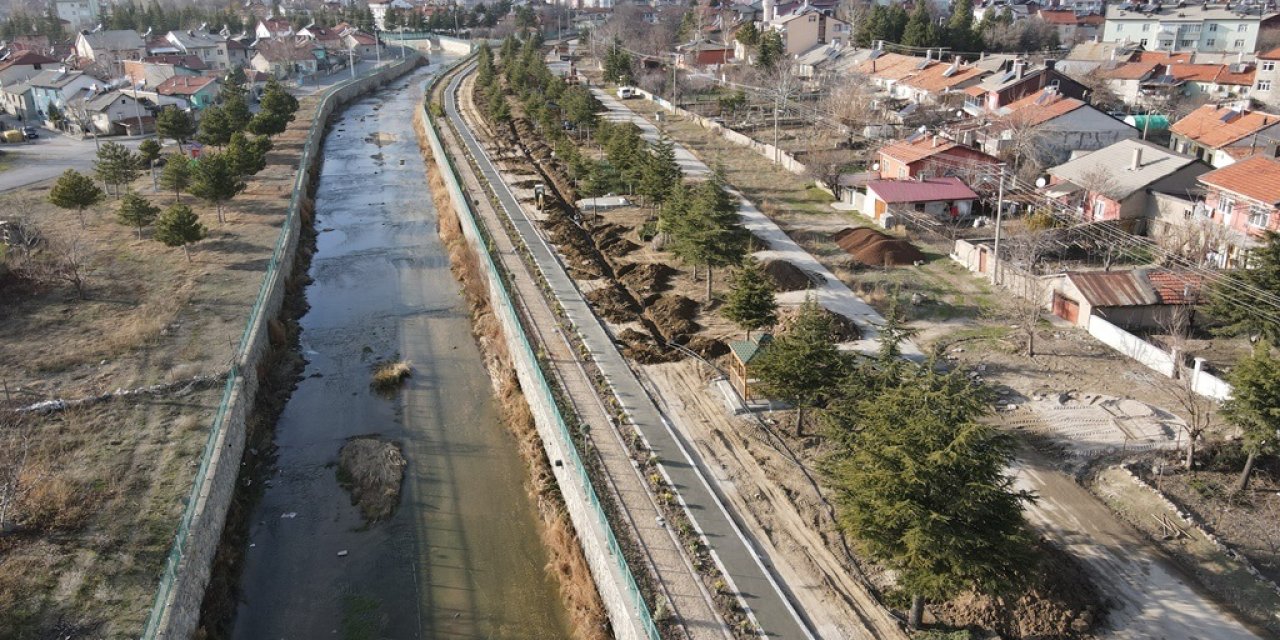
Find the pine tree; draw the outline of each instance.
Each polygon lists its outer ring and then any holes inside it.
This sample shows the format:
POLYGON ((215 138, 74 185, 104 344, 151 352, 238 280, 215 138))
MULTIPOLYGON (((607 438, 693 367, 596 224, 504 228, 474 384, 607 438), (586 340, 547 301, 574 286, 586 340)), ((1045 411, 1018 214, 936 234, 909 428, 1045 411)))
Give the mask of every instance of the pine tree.
POLYGON ((162 149, 161 145, 155 138, 147 138, 140 143, 137 151, 140 168, 148 168, 152 167, 155 161, 159 159, 162 149))
POLYGON ((131 182, 138 177, 138 159, 132 152, 122 145, 112 142, 106 142, 98 149, 95 162, 95 172, 98 178, 112 189, 118 198, 122 186, 131 182))
POLYGON ((639 192, 653 204, 660 207, 668 200, 672 191, 681 180, 681 170, 675 158, 674 145, 664 136, 653 146, 651 153, 645 154, 640 180, 639 192))
POLYGON ((756 67, 766 70, 772 69, 785 54, 785 47, 780 34, 773 30, 768 30, 761 35, 755 62, 756 67))
POLYGON ((918 0, 903 33, 901 42, 904 46, 913 47, 926 47, 935 45, 936 34, 927 4, 924 0, 918 0))
POLYGON ((196 125, 190 114, 172 105, 162 108, 156 119, 156 131, 159 136, 175 140, 181 152, 183 144, 196 132, 196 125))
POLYGON ((505 97, 501 95, 497 95, 492 99, 489 110, 488 115, 491 121, 496 124, 503 124, 509 122, 511 119, 510 111, 505 97))
POLYGON ((870 47, 878 40, 885 39, 888 16, 888 10, 884 5, 874 4, 866 13, 857 27, 855 41, 858 47, 870 47))
POLYGON ((1259 336, 1272 344, 1280 344, 1280 324, 1273 319, 1274 313, 1268 314, 1270 306, 1252 301, 1250 295, 1240 290, 1250 288, 1272 293, 1280 292, 1280 234, 1268 230, 1264 238, 1265 246, 1250 252, 1250 268, 1235 271, 1225 275, 1209 289, 1209 304, 1207 310, 1210 315, 1225 323, 1217 332, 1227 335, 1249 334, 1259 336))
POLYGON ((175 195, 175 202, 181 202, 181 192, 189 188, 192 180, 192 172, 191 161, 186 155, 179 153, 174 153, 169 155, 159 177, 159 185, 168 190, 172 190, 175 195))
POLYGON ((243 92, 235 92, 228 94, 224 93, 224 102, 222 110, 232 131, 242 131, 246 129, 253 115, 249 108, 246 96, 243 92))
POLYGON ((760 33, 754 22, 749 21, 739 29, 735 36, 736 40, 748 47, 758 46, 760 33))
POLYGON ((905 7, 905 3, 895 3, 887 10, 883 35, 880 39, 889 42, 899 43, 903 41, 905 31, 910 17, 905 7))
POLYGON ((230 138, 225 150, 225 155, 230 163, 233 173, 242 178, 255 175, 266 167, 266 155, 273 146, 271 140, 265 136, 250 137, 241 132, 235 132, 230 138))
POLYGON ((685 202, 685 210, 673 221, 672 236, 672 250, 685 262, 706 267, 706 300, 711 302, 713 283, 713 272, 715 267, 739 264, 745 254, 750 234, 741 225, 736 201, 717 180, 707 180, 693 187, 685 202))
POLYGON ((1251 356, 1240 361, 1230 373, 1229 380, 1232 386, 1232 396, 1222 406, 1222 415, 1241 430, 1243 448, 1248 456, 1236 486, 1237 492, 1247 489, 1258 456, 1275 454, 1280 448, 1276 443, 1280 436, 1280 361, 1272 355, 1270 344, 1265 340, 1257 343, 1251 356))
POLYGON ((87 225, 83 213, 85 208, 101 203, 105 198, 103 191, 88 177, 72 169, 67 169, 58 179, 50 191, 49 199, 52 204, 64 209, 76 209, 82 228, 87 225))
POLYGON ((954 52, 969 52, 982 49, 974 32, 973 9, 972 0, 956 0, 952 8, 952 13, 947 26, 947 35, 950 46, 954 52))
POLYGON ((135 192, 128 192, 121 200, 117 215, 118 221, 122 224, 136 227, 138 238, 141 239, 143 227, 154 222, 161 210, 145 198, 135 192))
POLYGON ((226 203, 246 188, 246 184, 236 172, 232 163, 225 153, 204 154, 195 164, 192 177, 191 194, 215 205, 219 223, 225 222, 223 208, 226 203))
POLYGON ((796 407, 796 436, 801 437, 803 433, 804 408, 815 406, 828 397, 842 377, 847 365, 846 359, 837 349, 834 340, 834 328, 831 318, 820 308, 815 300, 808 298, 802 306, 796 318, 787 331, 773 339, 758 357, 753 369, 765 392, 796 407))
POLYGON ((182 247, 189 263, 191 259, 189 245, 203 239, 207 233, 207 229, 199 222, 199 218, 188 206, 181 204, 174 204, 164 211, 155 222, 155 230, 153 236, 156 240, 170 247, 182 247))
POLYGON ((214 105, 204 109, 200 119, 196 139, 202 144, 210 146, 223 147, 228 143, 232 134, 236 129, 232 127, 230 120, 222 106, 214 105))
POLYGON ((755 259, 748 257, 733 282, 732 288, 722 312, 724 316, 746 331, 748 341, 751 331, 773 325, 776 320, 777 303, 774 296, 776 288, 755 259))

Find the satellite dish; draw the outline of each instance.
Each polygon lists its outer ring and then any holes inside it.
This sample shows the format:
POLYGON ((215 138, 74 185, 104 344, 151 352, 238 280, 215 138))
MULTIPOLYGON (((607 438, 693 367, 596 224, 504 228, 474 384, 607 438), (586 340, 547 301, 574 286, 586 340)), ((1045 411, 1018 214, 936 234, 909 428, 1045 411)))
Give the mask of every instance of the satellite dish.
POLYGON ((1037 188, 1044 188, 1047 184, 1047 179, 1042 176, 1036 179, 1035 184, 1037 188))
POLYGON ((880 163, 878 162, 872 162, 871 167, 872 171, 879 171, 880 169, 880 163))

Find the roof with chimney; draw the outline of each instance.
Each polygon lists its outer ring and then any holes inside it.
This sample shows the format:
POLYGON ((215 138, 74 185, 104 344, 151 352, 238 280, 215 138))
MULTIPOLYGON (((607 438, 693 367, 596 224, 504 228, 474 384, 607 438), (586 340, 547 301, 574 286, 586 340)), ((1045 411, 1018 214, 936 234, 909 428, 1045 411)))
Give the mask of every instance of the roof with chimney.
POLYGON ((1194 165, 1198 165, 1204 169, 1201 173, 1210 171, 1211 167, 1189 156, 1179 154, 1167 148, 1139 140, 1124 140, 1047 170, 1051 176, 1101 194, 1116 201, 1122 201, 1138 191, 1154 186, 1158 182, 1194 165))
POLYGON ((256 43, 255 50, 269 62, 289 62, 314 60, 313 45, 307 41, 300 42, 292 38, 283 38, 281 39, 261 40, 256 43))
POLYGON ((107 30, 103 31, 82 33, 81 36, 94 51, 124 51, 145 49, 146 43, 136 31, 130 30, 107 30))
POLYGON ((1016 124, 1022 126, 1035 126, 1048 122, 1078 109, 1089 107, 1083 101, 1073 98, 1063 96, 1052 89, 1046 89, 1031 94, 1006 106, 1001 109, 1003 121, 1008 124, 1016 124))
POLYGON ((967 83, 975 82, 989 72, 971 65, 965 65, 961 60, 957 59, 949 63, 936 62, 915 74, 903 80, 902 84, 926 91, 930 93, 944 93, 967 83))
POLYGON ((204 33, 193 30, 188 30, 184 31, 172 31, 168 32, 166 39, 186 51, 191 49, 212 48, 225 41, 225 38, 216 34, 204 33))
POLYGON ((967 158, 986 156, 990 161, 998 164, 999 160, 975 149, 970 148, 939 136, 921 135, 895 142, 880 148, 879 153, 899 161, 905 164, 911 164, 927 158, 939 155, 963 155, 967 158), (947 153, 957 149, 961 150, 956 153, 947 153))
POLYGON ((857 72, 885 80, 900 80, 915 74, 919 65, 926 62, 925 58, 910 56, 894 53, 882 53, 858 65, 857 72))
POLYGON ((1262 155, 1255 155, 1222 168, 1206 173, 1199 178, 1202 183, 1232 192, 1248 198, 1274 206, 1280 206, 1280 160, 1262 155))
POLYGON ((209 76, 195 76, 175 75, 165 80, 155 88, 155 92, 161 95, 172 96, 193 96, 216 82, 216 78, 209 76))
POLYGON ((26 84, 38 88, 61 89, 79 78, 86 76, 83 72, 63 69, 50 69, 42 71, 27 81, 26 84))
POLYGON ((1214 149, 1229 146, 1275 125, 1280 123, 1280 116, 1257 111, 1237 110, 1226 107, 1220 108, 1214 105, 1204 105, 1172 125, 1171 132, 1189 139, 1207 148, 1214 149))
POLYGON ((31 50, 19 51, 0 61, 0 71, 17 66, 31 66, 49 64, 56 64, 58 60, 31 50))

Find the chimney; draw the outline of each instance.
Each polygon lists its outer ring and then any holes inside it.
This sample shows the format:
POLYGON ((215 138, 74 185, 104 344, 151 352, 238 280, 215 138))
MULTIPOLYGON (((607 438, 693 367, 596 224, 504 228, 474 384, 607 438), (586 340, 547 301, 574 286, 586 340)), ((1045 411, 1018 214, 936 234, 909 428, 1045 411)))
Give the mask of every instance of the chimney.
POLYGON ((1025 72, 1025 61, 1019 59, 1014 61, 1014 66, 1015 78, 1022 78, 1025 72))
POLYGON ((767 24, 772 22, 774 18, 774 0, 763 0, 762 4, 763 16, 763 21, 767 24))
POLYGON ((931 49, 927 49, 926 52, 926 62, 930 61, 932 60, 932 56, 933 50, 931 49))
POLYGON ((932 136, 932 147, 936 148, 937 147, 939 146, 940 142, 940 136, 936 134, 932 136))
POLYGON ((1142 147, 1138 147, 1133 150, 1132 160, 1130 170, 1135 171, 1139 170, 1142 165, 1142 147))

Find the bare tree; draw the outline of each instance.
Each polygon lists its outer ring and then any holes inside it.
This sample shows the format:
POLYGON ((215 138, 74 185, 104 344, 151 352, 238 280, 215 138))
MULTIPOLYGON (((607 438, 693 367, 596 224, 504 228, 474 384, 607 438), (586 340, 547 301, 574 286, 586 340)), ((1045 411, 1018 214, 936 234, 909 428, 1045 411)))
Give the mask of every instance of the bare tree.
POLYGON ((781 161, 780 149, 779 122, 783 113, 791 107, 791 103, 800 93, 802 86, 802 79, 797 75, 795 67, 789 59, 784 58, 780 60, 769 69, 758 70, 758 85, 764 88, 764 95, 772 101, 773 145, 775 149, 773 160, 776 164, 781 161))
POLYGON ((38 482, 30 477, 29 464, 36 442, 35 431, 29 420, 20 415, 6 412, 0 416, 0 536, 10 530, 17 515, 17 508, 38 482))
POLYGON ((839 123, 852 129, 854 133, 861 135, 866 125, 880 122, 876 90, 867 77, 861 74, 852 73, 833 78, 827 83, 828 91, 819 101, 819 108, 839 123))
MULTIPOLYGON (((1034 357, 1037 325, 1043 309, 1047 286, 1042 274, 1044 259, 1057 243, 1057 230, 1036 229, 1025 226, 1021 230, 1008 236, 1005 242, 1005 258, 1011 268, 998 282, 1013 291, 1014 320, 1025 340, 1024 356, 1034 357)), ((1002 268, 997 264, 996 269, 1002 268)))
POLYGON ((92 264, 95 254, 91 247, 79 235, 66 239, 54 240, 49 243, 49 247, 53 255, 53 260, 48 266, 48 274, 52 279, 68 283, 74 288, 79 299, 86 299, 87 279, 92 270, 92 264))
POLYGON ((1103 66, 1098 66, 1081 76, 1074 78, 1088 90, 1087 96, 1090 103, 1101 110, 1108 111, 1126 107, 1125 101, 1113 89, 1110 78, 1106 75, 1103 66))
POLYGON ((1024 180, 1033 181, 1051 161, 1050 151, 1040 128, 1040 124, 1029 111, 1034 109, 1021 109, 1000 120, 995 126, 999 140, 999 155, 1011 164, 1016 174, 1024 180))
POLYGON ((1216 401, 1195 391, 1192 371, 1184 365, 1186 348, 1195 313, 1194 299, 1191 303, 1172 306, 1167 315, 1160 320, 1160 327, 1165 335, 1164 339, 1173 361, 1175 379, 1170 391, 1184 414, 1185 421, 1180 427, 1187 436, 1184 463, 1187 470, 1193 470, 1197 442, 1212 425, 1217 406, 1216 401))
POLYGON ((1205 263, 1210 253, 1220 251, 1227 242, 1230 231, 1228 227, 1205 217, 1193 217, 1184 224, 1168 223, 1161 225, 1160 231, 1155 235, 1157 243, 1167 251, 1194 264, 1201 265, 1205 263))

